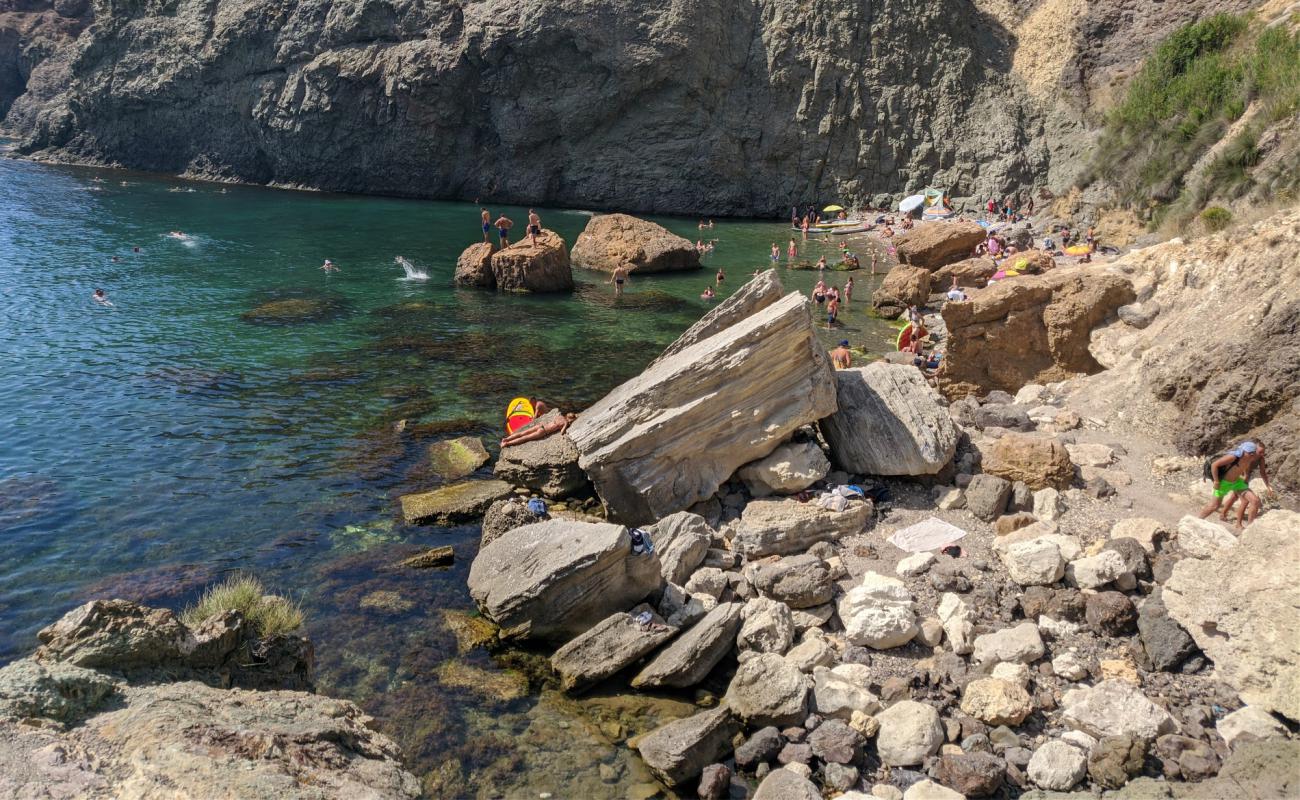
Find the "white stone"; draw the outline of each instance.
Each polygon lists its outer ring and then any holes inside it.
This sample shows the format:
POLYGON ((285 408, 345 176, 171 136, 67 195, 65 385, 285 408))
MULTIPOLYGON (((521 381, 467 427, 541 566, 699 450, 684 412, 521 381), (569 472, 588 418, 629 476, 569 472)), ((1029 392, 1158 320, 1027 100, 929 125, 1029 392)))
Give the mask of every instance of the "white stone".
POLYGON ((830 463, 819 446, 812 441, 784 443, 767 456, 740 468, 736 474, 744 483, 754 497, 763 497, 773 494, 794 494, 825 478, 830 470, 830 463))
POLYGON ((1059 491, 1053 488, 1047 488, 1034 491, 1033 514, 1038 520, 1049 521, 1055 521, 1060 519, 1066 510, 1064 501, 1059 491))
POLYGON ((1226 528, 1218 524, 1189 515, 1179 520, 1177 531, 1177 543, 1180 550, 1186 554, 1195 558, 1209 558, 1221 549, 1235 547, 1238 541, 1226 528))
POLYGON ((721 569, 714 567, 704 567, 696 570, 685 583, 684 588, 691 595, 705 594, 717 600, 728 585, 726 574, 721 569))
POLYGON ((837 676, 843 678, 862 688, 870 688, 874 678, 871 668, 863 664, 853 663, 846 663, 835 666, 830 670, 837 676))
POLYGON ((897 579, 867 571, 860 583, 841 598, 838 605, 839 616, 845 627, 845 637, 850 644, 867 646, 877 649, 886 649, 903 645, 910 641, 918 631, 912 596, 903 583, 897 579))
POLYGON ((1040 615, 1038 622, 1039 631, 1042 635, 1055 640, 1061 640, 1079 633, 1082 629, 1082 625, 1066 620, 1057 620, 1046 615, 1040 615))
POLYGON ((810 778, 812 773, 811 768, 806 764, 795 762, 783 766, 782 768, 799 776, 805 779, 810 778))
POLYGON ((959 655, 969 654, 973 648, 974 630, 971 611, 966 603, 955 593, 945 593, 941 598, 937 613, 953 652, 959 655))
POLYGON ((1106 736, 1126 735, 1149 742, 1163 734, 1175 731, 1178 726, 1171 715, 1148 699, 1139 688, 1123 680, 1111 679, 1100 682, 1095 687, 1070 690, 1062 700, 1062 719, 1067 725, 1099 739, 1106 736))
POLYGON ((742 625, 737 637, 737 648, 742 651, 783 654, 792 646, 795 632, 794 624, 789 607, 784 603, 764 597, 758 597, 747 602, 742 611, 742 625))
POLYGON ((929 705, 909 700, 902 700, 875 715, 881 726, 876 738, 877 750, 882 762, 889 766, 911 766, 920 764, 927 758, 937 752, 945 737, 943 728, 936 710, 929 705))
POLYGON ((847 721, 851 719, 854 712, 870 715, 880 710, 881 705, 877 697, 866 688, 841 674, 822 666, 813 669, 813 710, 824 717, 831 717, 847 721))
POLYGON ((896 567, 896 574, 901 577, 910 577, 922 574, 932 565, 936 558, 934 554, 928 551, 913 554, 899 561, 896 567))
POLYGON ((1044 655, 1045 648, 1037 626, 1031 622, 1025 622, 1015 626, 975 637, 972 659, 975 663, 994 664, 1001 662, 1019 662, 1027 664, 1032 663, 1044 655))
POLYGON ((1114 581, 1126 572, 1124 558, 1118 553, 1111 550, 1103 550, 1095 555, 1076 559, 1066 567, 1066 574, 1070 583, 1082 589, 1096 589, 1114 581))
POLYGON ((785 655, 786 659, 792 663, 804 673, 812 672, 815 667, 832 665, 837 659, 837 654, 833 647, 822 637, 805 637, 802 642, 789 650, 785 655))
POLYGON ((903 800, 903 792, 896 787, 888 784, 875 784, 872 788, 872 796, 881 800, 903 800))
POLYGON ((1115 459, 1113 448, 1100 444, 1067 444, 1066 448, 1072 462, 1077 465, 1091 467, 1104 467, 1110 465, 1115 459))
POLYGON ((1090 754, 1097 743, 1096 739, 1081 731, 1068 731, 1061 736, 1061 741, 1076 747, 1086 754, 1090 754))
POLYGON ((1087 773, 1087 756, 1076 747, 1060 741, 1050 741, 1034 752, 1028 764, 1027 775, 1034 784, 1044 789, 1055 791, 1067 791, 1080 782, 1087 773))
POLYGON ((926 779, 911 785, 903 795, 903 800, 966 800, 965 795, 930 780, 926 779))
POLYGON ((1157 539, 1166 534, 1167 529, 1165 525, 1158 520, 1146 517, 1137 517, 1118 521, 1112 527, 1109 535, 1109 539, 1131 538, 1139 542, 1148 554, 1154 554, 1156 550, 1155 543, 1157 539))
POLYGON ((1065 572, 1065 562, 1056 543, 1045 537, 1022 542, 1014 543, 1001 552, 1001 558, 1012 580, 1021 586, 1042 585, 1050 585, 1061 579, 1065 572))
POLYGON ((1004 662, 996 665, 991 672, 992 677, 1011 682, 1024 688, 1028 686, 1030 681, 1030 671, 1027 665, 1020 663, 1004 662))
POLYGON ((1051 660, 1054 673, 1067 680, 1078 681, 1085 679, 1089 673, 1087 669, 1078 656, 1071 652, 1065 652, 1051 660))
POLYGON ((953 487, 947 487, 939 497, 937 503, 938 508, 942 510, 954 510, 964 508, 966 503, 964 492, 961 488, 953 487))
POLYGON ((1235 749, 1238 743, 1244 743, 1255 740, 1287 736, 1287 729, 1275 718, 1262 709, 1250 706, 1246 706, 1223 717, 1216 726, 1219 733, 1231 749, 1235 749))
MULTIPOLYGON (((1038 405, 1044 402, 1047 391, 1045 386, 1031 383, 1024 386, 1017 392, 1014 398, 1015 405, 1033 406, 1038 405)), ((1057 409, 1053 408, 1054 414, 1057 409)))

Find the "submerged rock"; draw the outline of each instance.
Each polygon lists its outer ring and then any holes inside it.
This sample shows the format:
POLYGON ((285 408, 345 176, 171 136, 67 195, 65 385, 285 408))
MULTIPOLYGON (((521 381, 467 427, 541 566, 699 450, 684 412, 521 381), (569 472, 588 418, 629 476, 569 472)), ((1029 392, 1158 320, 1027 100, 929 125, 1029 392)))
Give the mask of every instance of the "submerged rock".
POLYGON ((344 312, 346 304, 340 299, 325 297, 289 297, 269 301, 243 313, 240 318, 246 322, 263 325, 289 325, 325 321, 335 318, 344 312))
POLYGON ((652 273, 700 269, 700 254, 693 243, 655 223, 624 214, 601 214, 592 217, 574 244, 571 255, 573 265, 580 268, 606 272, 611 272, 620 267, 639 273, 652 273))
POLYGON ((504 498, 511 494, 512 487, 503 481, 495 480, 471 480, 426 492, 406 495, 399 498, 404 518, 408 524, 420 524, 451 525, 469 521, 481 516, 494 501, 504 498))
POLYGON ((468 583, 470 593, 483 614, 502 627, 502 636, 552 639, 576 636, 614 612, 627 609, 662 586, 659 558, 653 554, 634 553, 627 529, 619 525, 552 520, 524 526, 504 533, 480 551, 471 566, 468 583))
POLYGON ((862 368, 838 370, 834 373, 840 409, 821 421, 820 426, 830 448, 832 460, 836 467, 852 474, 893 475, 925 475, 937 473, 951 461, 956 450, 958 433, 950 415, 939 404, 939 395, 926 383, 923 374, 911 366, 876 363, 862 368))
POLYGON ((648 733, 637 742, 637 749, 645 763, 659 780, 669 787, 676 787, 699 776, 705 767, 724 758, 731 752, 733 739, 741 730, 741 724, 729 707, 722 705, 715 709, 700 712, 690 717, 670 722, 648 733))
POLYGON ((433 443, 429 447, 430 464, 433 472, 445 480, 458 480, 471 474, 486 463, 490 457, 479 437, 463 436, 457 438, 433 443))
POLYGON ((739 467, 768 454, 798 428, 836 410, 829 362, 812 325, 809 299, 794 292, 778 302, 669 357, 660 360, 589 408, 569 429, 584 468, 614 515, 631 522, 645 522, 687 508, 712 495, 739 467))

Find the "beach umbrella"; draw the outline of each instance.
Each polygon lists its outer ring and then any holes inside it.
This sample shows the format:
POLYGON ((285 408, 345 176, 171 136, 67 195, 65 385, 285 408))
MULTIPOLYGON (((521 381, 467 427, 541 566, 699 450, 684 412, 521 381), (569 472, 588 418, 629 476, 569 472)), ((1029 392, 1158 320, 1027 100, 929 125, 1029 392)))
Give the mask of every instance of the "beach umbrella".
POLYGON ((829 205, 822 210, 825 212, 835 212, 844 211, 843 207, 836 205, 829 205))
POLYGON ((899 205, 899 211, 905 213, 909 213, 922 206, 926 200, 924 194, 919 194, 906 197, 899 205))

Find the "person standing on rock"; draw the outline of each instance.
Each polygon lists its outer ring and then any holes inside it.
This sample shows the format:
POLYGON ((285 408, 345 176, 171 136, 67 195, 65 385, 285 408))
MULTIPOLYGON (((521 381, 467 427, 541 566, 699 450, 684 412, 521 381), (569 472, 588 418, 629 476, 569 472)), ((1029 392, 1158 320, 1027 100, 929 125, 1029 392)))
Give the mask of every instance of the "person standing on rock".
POLYGON ((496 220, 495 224, 498 231, 500 242, 500 247, 504 249, 509 246, 509 232, 513 225, 513 221, 503 214, 496 220))
POLYGON ((481 223, 483 238, 484 243, 490 243, 491 218, 489 211, 485 208, 481 208, 481 223))
POLYGON ((850 369, 852 360, 848 340, 841 340, 838 346, 829 352, 834 369, 850 369))
POLYGON ((1243 520, 1247 525, 1256 519, 1262 506, 1262 501, 1249 487, 1250 477, 1257 465, 1268 492, 1271 496, 1273 492, 1267 473, 1264 444, 1247 440, 1231 451, 1212 462, 1210 466, 1210 477, 1214 486, 1214 496, 1209 504, 1200 513, 1200 518, 1206 518, 1219 508, 1225 497, 1227 501, 1220 515, 1222 520, 1226 521, 1232 506, 1239 496, 1241 502, 1235 527, 1239 532, 1243 527, 1243 520))
POLYGON ((628 278, 629 272, 625 266, 619 265, 613 272, 609 282, 615 286, 615 297, 623 297, 624 285, 628 278))
POLYGON ((528 216, 528 227, 527 231, 529 235, 531 244, 536 247, 536 237, 541 235, 541 231, 540 218, 533 209, 529 209, 528 216))

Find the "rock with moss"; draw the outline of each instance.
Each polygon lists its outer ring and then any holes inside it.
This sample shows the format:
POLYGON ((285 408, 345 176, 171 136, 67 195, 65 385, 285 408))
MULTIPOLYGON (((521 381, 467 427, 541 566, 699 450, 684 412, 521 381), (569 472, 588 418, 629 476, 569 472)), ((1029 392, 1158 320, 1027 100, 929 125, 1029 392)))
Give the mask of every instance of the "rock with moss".
POLYGON ((97 671, 59 662, 41 662, 29 657, 11 663, 0 669, 0 718, 17 720, 44 719, 64 723, 75 721, 89 714, 116 690, 118 681, 97 671))
POLYGON ((425 525, 453 525, 471 521, 481 516, 493 502, 512 494, 512 488, 507 482, 496 480, 472 480, 443 487, 427 492, 404 495, 399 500, 405 520, 408 524, 425 525))
POLYGON ((430 445, 429 450, 431 470, 437 475, 445 480, 458 480, 471 474, 486 463, 490 457, 479 437, 463 436, 458 438, 436 442, 430 445))

